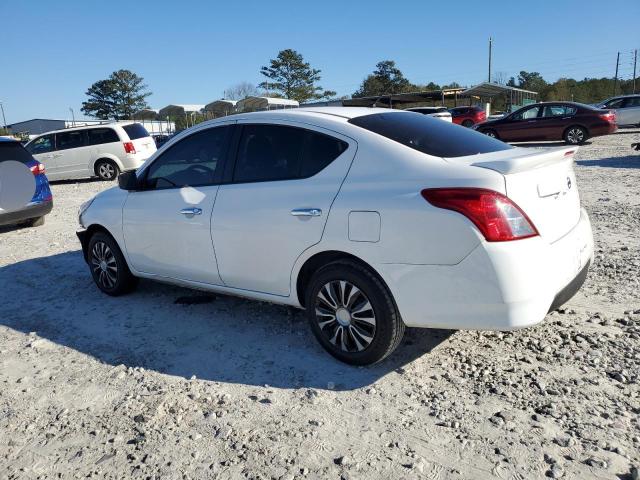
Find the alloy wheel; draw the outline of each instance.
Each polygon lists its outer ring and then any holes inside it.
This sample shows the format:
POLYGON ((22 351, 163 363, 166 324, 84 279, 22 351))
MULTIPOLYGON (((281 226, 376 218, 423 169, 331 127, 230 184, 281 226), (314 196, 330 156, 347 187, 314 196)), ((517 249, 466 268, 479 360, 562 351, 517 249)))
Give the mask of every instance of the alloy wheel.
POLYGON ((486 135, 492 138, 497 138, 497 136, 495 132, 493 131, 486 131, 485 134, 486 135))
POLYGON ((91 263, 93 272, 99 284, 106 289, 112 289, 116 285, 118 269, 115 257, 109 246, 103 242, 97 242, 93 245, 91 263))
POLYGON ((98 170, 99 176, 104 179, 108 179, 109 180, 113 178, 115 174, 115 167, 109 163, 106 163, 106 162, 99 165, 98 170))
POLYGON ((568 131, 567 136, 567 140, 570 142, 568 143, 577 144, 584 140, 584 133, 582 129, 578 128, 573 128, 568 131))
POLYGON ((340 280, 336 280, 326 283, 318 292, 315 302, 315 308, 316 320, 322 334, 335 346, 345 352, 359 352, 365 350, 373 341, 376 330, 376 319, 372 304, 364 293, 357 287, 348 281, 340 280))

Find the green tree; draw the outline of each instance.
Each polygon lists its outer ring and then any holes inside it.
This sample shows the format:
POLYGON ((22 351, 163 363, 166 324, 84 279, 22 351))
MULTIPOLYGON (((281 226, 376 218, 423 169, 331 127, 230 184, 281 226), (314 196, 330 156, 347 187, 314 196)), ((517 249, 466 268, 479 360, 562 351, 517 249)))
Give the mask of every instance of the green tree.
POLYGON ((333 91, 326 90, 315 84, 321 80, 321 70, 311 68, 310 64, 304 60, 301 54, 290 48, 279 52, 277 59, 271 59, 269 66, 261 67, 260 73, 269 79, 261 83, 259 87, 271 92, 275 92, 286 98, 296 100, 301 103, 312 99, 330 98, 337 94, 333 91))
POLYGON ((543 94, 548 85, 548 84, 541 75, 537 72, 531 72, 521 71, 518 76, 518 87, 527 90, 537 92, 543 94))
POLYGON ((417 87, 404 77, 402 73, 395 65, 395 61, 389 60, 379 62, 376 66, 376 70, 365 78, 360 87, 353 95, 354 98, 402 93, 417 89, 417 87))
POLYGON ((149 107, 145 99, 151 95, 144 83, 143 78, 128 70, 119 70, 114 72, 106 79, 95 82, 87 91, 88 100, 83 102, 81 110, 87 115, 101 119, 112 119, 119 120, 131 118, 135 112, 149 107))

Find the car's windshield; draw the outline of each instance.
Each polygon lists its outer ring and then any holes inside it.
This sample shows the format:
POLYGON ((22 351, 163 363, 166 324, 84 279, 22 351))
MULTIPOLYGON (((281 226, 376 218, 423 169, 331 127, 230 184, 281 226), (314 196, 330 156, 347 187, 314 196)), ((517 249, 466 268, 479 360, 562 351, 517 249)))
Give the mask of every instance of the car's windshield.
POLYGON ((465 156, 507 150, 514 147, 470 129, 465 128, 427 116, 396 112, 394 113, 380 113, 361 116, 350 119, 349 123, 371 131, 404 145, 424 153, 434 156, 448 158, 465 156))

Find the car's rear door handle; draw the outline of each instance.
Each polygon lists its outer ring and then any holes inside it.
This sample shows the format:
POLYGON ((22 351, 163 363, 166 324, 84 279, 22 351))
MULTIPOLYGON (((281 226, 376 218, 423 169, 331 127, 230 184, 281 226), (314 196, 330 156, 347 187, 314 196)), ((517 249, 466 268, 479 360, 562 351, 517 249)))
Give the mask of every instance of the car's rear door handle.
POLYGON ((291 215, 296 216, 321 216, 322 212, 322 210, 318 208, 304 208, 302 209, 294 209, 290 211, 291 215))
POLYGON ((202 213, 202 209, 198 208, 185 208, 181 210, 180 209, 180 213, 184 215, 201 215, 202 213))

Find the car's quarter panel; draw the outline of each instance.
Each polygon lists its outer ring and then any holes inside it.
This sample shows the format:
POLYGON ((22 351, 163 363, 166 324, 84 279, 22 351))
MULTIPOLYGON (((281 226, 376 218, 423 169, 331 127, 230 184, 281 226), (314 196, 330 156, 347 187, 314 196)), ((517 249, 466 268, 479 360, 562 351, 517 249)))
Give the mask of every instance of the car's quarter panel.
POLYGON ((131 266, 137 271, 161 276, 213 284, 221 283, 217 268, 216 259, 210 232, 210 221, 219 186, 190 187, 134 192, 129 193, 123 209, 123 232, 126 248, 131 266), (188 215, 181 213, 186 208, 199 208, 202 214, 188 215))
POLYGON ((90 207, 82 214, 81 225, 84 229, 88 229, 93 226, 99 226, 106 229, 116 241, 128 260, 122 231, 122 208, 129 193, 117 187, 112 187, 97 194, 93 199, 90 207))
MULTIPOLYGON (((353 160, 358 145, 351 138, 310 124, 281 120, 277 125, 301 128, 321 133, 346 142, 349 147, 317 174, 307 178, 222 185, 218 194, 212 220, 212 235, 215 247, 220 275, 225 286, 283 296, 290 295, 290 278, 293 265, 302 252, 320 241, 333 202, 353 160), (294 210, 304 210, 317 209, 317 216, 300 216, 294 214, 294 210)), ((237 125, 252 124, 261 124, 261 122, 241 122, 237 125)))

